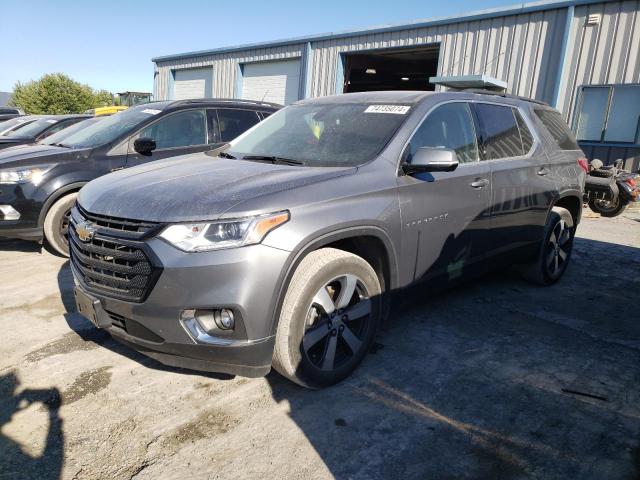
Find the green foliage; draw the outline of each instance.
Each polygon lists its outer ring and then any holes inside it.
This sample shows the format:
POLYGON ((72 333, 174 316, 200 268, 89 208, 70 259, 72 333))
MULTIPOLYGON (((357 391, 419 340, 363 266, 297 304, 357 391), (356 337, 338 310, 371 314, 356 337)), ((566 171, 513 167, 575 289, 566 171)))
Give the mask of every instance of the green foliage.
POLYGON ((114 104, 111 94, 105 90, 95 91, 90 86, 81 84, 61 73, 43 75, 39 80, 31 81, 24 83, 16 82, 10 104, 22 108, 27 114, 58 114, 81 113, 89 109, 114 104))

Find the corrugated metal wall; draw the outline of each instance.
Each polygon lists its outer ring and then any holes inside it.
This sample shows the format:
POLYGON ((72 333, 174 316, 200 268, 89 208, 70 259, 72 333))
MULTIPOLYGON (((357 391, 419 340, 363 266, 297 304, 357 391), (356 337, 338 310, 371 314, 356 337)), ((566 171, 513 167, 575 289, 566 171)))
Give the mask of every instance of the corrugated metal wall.
POLYGON ((573 117, 578 89, 581 85, 615 83, 640 83, 640 0, 594 4, 575 7, 574 19, 571 26, 565 65, 566 71, 558 100, 558 108, 566 114, 568 119, 573 117), (587 17, 591 14, 601 14, 601 19, 599 25, 587 25, 587 17))
POLYGON ((554 9, 545 11, 498 17, 488 19, 378 34, 326 40, 313 44, 313 62, 311 86, 311 96, 320 96, 336 93, 336 71, 339 53, 392 48, 399 48, 440 43, 440 59, 438 75, 460 75, 487 74, 508 81, 510 93, 548 100, 553 98, 554 80, 558 68, 560 52, 556 45, 561 44, 567 9, 554 9))
MULTIPOLYGON (((577 88, 583 84, 640 82, 640 0, 628 0, 576 6, 567 41, 563 82, 558 89, 558 80, 561 76, 561 58, 568 8, 556 8, 418 28, 370 33, 312 41, 307 71, 310 78, 303 80, 308 87, 307 95, 312 97, 334 94, 341 74, 340 53, 440 44, 439 75, 487 74, 508 82, 509 92, 546 101, 552 103, 557 89, 559 108, 571 119, 577 88), (600 25, 586 26, 586 17, 594 12, 602 15, 600 25)), ((239 63, 301 57, 305 52, 305 43, 221 53, 202 57, 162 61, 158 62, 154 86, 157 100, 169 97, 172 69, 214 66, 213 88, 215 97, 231 98, 235 93, 239 63)))
POLYGON ((155 88, 157 100, 164 100, 169 98, 172 69, 195 68, 206 66, 213 66, 213 88, 214 96, 220 98, 233 98, 235 92, 238 64, 243 63, 301 57, 304 47, 304 43, 296 45, 290 45, 219 54, 207 56, 174 60, 167 62, 158 62, 156 68, 158 72, 155 88))

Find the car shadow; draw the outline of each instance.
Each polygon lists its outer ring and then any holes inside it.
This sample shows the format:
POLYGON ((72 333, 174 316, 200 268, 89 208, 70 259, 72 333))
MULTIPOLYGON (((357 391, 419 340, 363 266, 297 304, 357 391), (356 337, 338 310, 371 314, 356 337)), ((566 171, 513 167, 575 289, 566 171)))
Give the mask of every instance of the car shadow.
POLYGON ((43 245, 41 243, 22 240, 8 239, 0 237, 0 250, 4 251, 33 252, 42 253, 43 249, 43 245))
POLYGON ((543 478, 640 478, 640 406, 640 331, 633 302, 618 302, 621 291, 638 292, 640 283, 631 273, 640 267, 640 248, 576 238, 574 260, 560 283, 546 288, 525 283, 513 269, 499 271, 460 285, 454 290, 415 288, 405 293, 380 332, 370 354, 351 377, 332 387, 316 391, 305 390, 273 372, 266 377, 275 401, 288 403, 289 416, 310 442, 332 477, 359 479, 489 478, 494 479, 543 478))

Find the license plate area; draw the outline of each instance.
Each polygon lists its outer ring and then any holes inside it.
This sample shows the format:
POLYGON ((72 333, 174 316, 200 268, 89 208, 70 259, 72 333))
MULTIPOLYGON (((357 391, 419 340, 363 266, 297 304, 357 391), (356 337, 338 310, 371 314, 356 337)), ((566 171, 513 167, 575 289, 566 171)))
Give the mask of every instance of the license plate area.
POLYGON ((107 328, 111 326, 111 320, 103 309, 100 300, 88 294, 76 286, 74 293, 77 309, 79 313, 90 321, 98 328, 107 328))

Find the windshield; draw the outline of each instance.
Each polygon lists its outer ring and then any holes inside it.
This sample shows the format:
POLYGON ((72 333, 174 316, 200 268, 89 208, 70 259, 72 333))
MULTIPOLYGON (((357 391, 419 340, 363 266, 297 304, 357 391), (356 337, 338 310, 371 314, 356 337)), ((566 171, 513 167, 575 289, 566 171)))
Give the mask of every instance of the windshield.
POLYGON ((32 136, 36 136, 45 130, 58 122, 58 120, 54 119, 39 119, 24 125, 4 134, 4 136, 13 137, 32 136))
POLYGON ((231 142, 228 153, 239 158, 248 156, 273 157, 301 161, 306 166, 353 166, 362 164, 374 158, 385 146, 403 122, 409 109, 409 106, 375 106, 377 105, 340 103, 338 104, 292 105, 274 114, 247 132, 231 142))
POLYGON ((0 133, 4 133, 8 131, 13 129, 22 124, 26 124, 35 121, 35 119, 26 119, 23 117, 17 117, 19 118, 14 118, 0 123, 0 133))
POLYGON ((148 106, 145 108, 132 108, 110 116, 67 137, 64 142, 65 146, 73 148, 83 148, 94 147, 112 142, 121 136, 129 132, 146 120, 161 112, 161 111, 148 106))
POLYGON ((62 140, 79 131, 105 118, 106 117, 94 117, 77 123, 51 135, 45 139, 39 142, 40 144, 51 145, 56 144, 60 144, 62 140))

